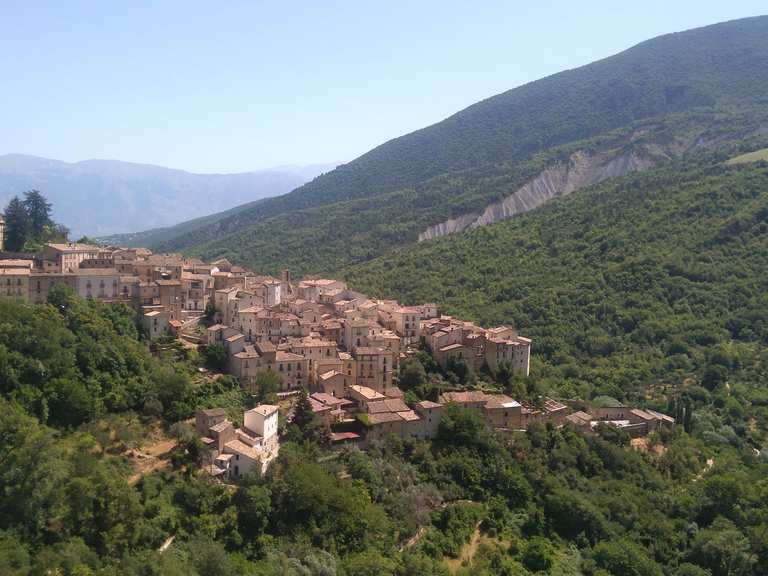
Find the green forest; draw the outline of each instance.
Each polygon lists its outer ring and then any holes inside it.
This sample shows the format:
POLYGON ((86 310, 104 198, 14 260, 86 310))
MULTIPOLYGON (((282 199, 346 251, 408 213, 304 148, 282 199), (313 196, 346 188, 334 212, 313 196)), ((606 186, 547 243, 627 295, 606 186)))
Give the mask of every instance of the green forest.
MULTIPOLYGON (((756 145, 750 137, 760 122, 768 123, 763 109, 751 108, 742 110, 723 110, 714 115, 710 112, 695 112, 673 115, 663 120, 642 121, 600 136, 551 149, 520 162, 503 162, 439 176, 409 188, 374 196, 293 211, 259 221, 245 229, 190 248, 188 252, 209 261, 224 257, 244 263, 254 269, 275 274, 286 266, 297 274, 333 273, 348 265, 368 261, 390 250, 416 243, 419 234, 431 225, 472 212, 478 212, 488 205, 501 200, 547 168, 568 163, 570 155, 578 152, 623 157, 632 154, 641 156, 649 162, 663 164, 675 157, 676 151, 694 142, 713 140, 732 143, 734 150, 752 150, 756 145)), ((176 249, 178 245, 171 243, 160 246, 164 249, 176 249)))
POLYGON ((545 393, 569 401, 574 408, 607 396, 668 412, 679 418, 678 426, 651 435, 646 452, 630 449, 628 436, 606 427, 589 437, 571 427, 532 425, 527 432, 501 436, 490 433, 474 411, 449 406, 434 441, 406 441, 393 436, 363 452, 353 447, 331 452, 321 425, 302 403, 284 433, 280 456, 264 477, 248 477, 232 487, 211 483, 201 469, 203 448, 186 421, 198 408, 224 406, 235 422, 255 402, 232 377, 209 378, 199 368, 219 362, 212 350, 191 351, 167 339, 151 344, 143 340, 128 306, 81 300, 64 287, 54 288, 46 306, 0 300, 0 436, 0 575, 320 575, 419 575, 755 576, 768 573, 768 411, 767 374, 768 164, 728 165, 723 152, 699 155, 585 190, 510 221, 405 249, 345 271, 354 287, 412 302, 436 299, 446 312, 484 323, 512 322, 535 340, 532 376, 525 381, 500 372, 473 374, 456 366, 442 374, 427 352, 404 364, 397 379, 409 399, 432 398, 445 385, 499 388, 531 401, 545 393), (158 430, 174 440, 168 466, 137 473, 131 455, 158 430))
MULTIPOLYGON (((58 288, 47 306, 0 302, 0 379, 3 383, 0 455, 0 573, 11 575, 355 575, 610 575, 748 575, 768 572, 768 460, 756 454, 741 427, 745 418, 762 418, 756 428, 764 430, 766 402, 746 410, 721 389, 691 395, 696 407, 689 434, 681 426, 650 439, 665 450, 646 454, 627 449, 627 438, 606 429, 589 438, 567 426, 561 429, 536 425, 514 437, 495 437, 473 411, 449 407, 434 442, 389 439, 364 453, 354 448, 330 454, 319 437, 301 434, 315 423, 300 417, 305 430, 288 431, 286 438, 307 438, 285 443, 265 478, 248 477, 233 489, 207 481, 199 472, 200 444, 180 422, 197 407, 227 405, 234 414, 249 403, 231 378, 202 383, 194 377, 200 360, 166 342, 152 348, 139 339, 127 308, 81 300, 58 288), (124 454, 154 425, 162 425, 178 438, 171 466, 133 479, 124 454), (473 561, 460 562, 472 540, 475 548, 473 561), (171 536, 172 544, 159 552, 171 536)), ((421 368, 421 376, 403 378, 403 386, 415 386, 428 375, 421 368)))
POLYGON ((85 302, 59 290, 47 306, 15 306, 3 309, 2 371, 4 386, 0 424, 3 492, 0 496, 0 574, 101 574, 300 575, 549 574, 725 575, 766 573, 768 502, 765 462, 735 433, 726 445, 713 445, 706 434, 715 416, 697 418, 691 435, 679 430, 655 439, 666 447, 663 455, 644 455, 626 449, 626 439, 609 433, 588 438, 573 430, 534 426, 526 433, 505 441, 491 434, 473 412, 450 407, 434 443, 401 441, 394 437, 364 453, 354 449, 332 456, 317 442, 286 443, 265 479, 247 478, 233 490, 208 482, 197 473, 199 445, 181 432, 173 469, 151 472, 132 484, 122 454, 158 418, 168 427, 199 405, 238 404, 235 390, 217 390, 196 386, 190 377, 191 359, 175 356, 171 367, 161 367, 137 337, 124 308, 85 302), (56 372, 61 389, 91 386, 90 396, 105 406, 99 410, 60 405, 39 374, 56 372), (58 333, 44 354, 26 358, 33 331, 58 333), (479 548, 471 565, 462 566, 455 560, 473 536, 479 548), (146 402, 130 401, 135 387, 145 388, 146 402), (20 333, 31 322, 27 338, 7 338, 9 332, 20 333), (170 535, 175 537, 172 547, 158 551, 170 535))

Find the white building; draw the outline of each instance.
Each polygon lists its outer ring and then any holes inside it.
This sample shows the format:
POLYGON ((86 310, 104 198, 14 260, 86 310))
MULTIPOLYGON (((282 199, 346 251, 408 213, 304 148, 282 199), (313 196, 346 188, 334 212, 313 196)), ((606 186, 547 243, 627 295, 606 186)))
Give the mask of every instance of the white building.
MULTIPOLYGON (((262 475, 279 453, 278 428, 278 406, 263 404, 244 412, 244 426, 235 430, 228 420, 218 421, 205 432, 202 440, 212 451, 212 463, 209 469, 212 475, 225 477, 231 479, 237 479, 247 474, 256 467, 262 475)), ((199 432, 201 423, 206 422, 206 411, 200 411, 197 416, 199 432)))

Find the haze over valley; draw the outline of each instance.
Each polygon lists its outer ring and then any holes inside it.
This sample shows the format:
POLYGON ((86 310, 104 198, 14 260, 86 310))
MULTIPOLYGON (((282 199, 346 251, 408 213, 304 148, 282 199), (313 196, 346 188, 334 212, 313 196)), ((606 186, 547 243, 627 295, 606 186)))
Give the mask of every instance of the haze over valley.
POLYGON ((156 166, 109 160, 89 160, 73 163, 17 154, 0 155, 0 204, 5 206, 12 196, 31 189, 43 190, 55 206, 54 216, 71 228, 73 236, 99 237, 166 227, 224 210, 251 201, 284 194, 319 175, 335 168, 338 163, 283 167, 236 174, 198 174, 156 166))

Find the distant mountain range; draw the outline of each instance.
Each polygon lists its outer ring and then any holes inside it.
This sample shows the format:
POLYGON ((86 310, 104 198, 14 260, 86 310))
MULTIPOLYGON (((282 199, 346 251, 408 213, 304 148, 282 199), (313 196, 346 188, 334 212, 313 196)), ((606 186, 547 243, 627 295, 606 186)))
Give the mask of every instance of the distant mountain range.
POLYGON ((601 182, 724 145, 756 140, 768 133, 768 17, 754 17, 666 35, 643 42, 616 55, 527 84, 482 101, 438 123, 390 141, 285 195, 255 202, 190 228, 182 228, 149 246, 158 250, 179 250, 206 258, 224 257, 259 270, 273 272, 287 266, 297 273, 330 273, 436 237, 486 225, 530 210, 552 199, 601 182))
POLYGON ((288 166, 251 172, 231 174, 199 174, 157 166, 110 160, 90 160, 72 163, 19 154, 0 155, 0 211, 14 195, 30 189, 40 189, 53 204, 54 218, 68 226, 74 235, 104 236, 171 226, 180 222, 223 211, 244 203, 287 193, 317 176, 334 168, 337 164, 320 164, 305 166, 288 166))

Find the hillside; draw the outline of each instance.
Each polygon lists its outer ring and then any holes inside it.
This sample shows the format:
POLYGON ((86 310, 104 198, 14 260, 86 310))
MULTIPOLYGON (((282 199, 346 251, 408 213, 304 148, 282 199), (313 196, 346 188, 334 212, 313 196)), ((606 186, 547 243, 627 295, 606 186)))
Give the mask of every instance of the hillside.
MULTIPOLYGON (((369 245, 355 255, 329 263, 330 267, 363 260, 392 246, 414 241, 431 226, 471 214, 475 215, 514 192, 529 180, 558 159, 547 154, 582 143, 588 153, 593 141, 635 125, 656 134, 658 145, 680 137, 684 145, 662 150, 664 155, 678 155, 703 143, 693 134, 704 132, 731 113, 743 121, 761 114, 767 102, 764 96, 768 80, 768 16, 730 22, 655 38, 614 56, 522 86, 480 102, 439 123, 387 143, 284 196, 261 202, 210 225, 154 246, 159 249, 186 250, 207 256, 230 256, 256 266, 267 265, 261 249, 270 242, 275 231, 290 228, 292 237, 268 254, 273 266, 292 265, 291 256, 299 247, 309 262, 313 258, 325 266, 326 250, 321 238, 338 235, 355 240, 357 218, 378 222, 387 228, 362 237, 369 245), (667 134, 667 121, 684 117, 689 124, 682 132, 667 134), (402 211, 377 215, 372 210, 405 200, 402 211), (425 188, 436 193, 439 202, 424 195, 425 188), (502 179, 488 185, 489 173, 502 179), (421 209, 414 215, 413 203, 421 209), (418 218, 419 231, 412 230, 418 218)), ((626 141, 613 143, 621 148, 634 141, 631 133, 626 141)), ((570 189, 570 185, 550 192, 549 197, 570 189)), ((749 126, 758 132, 766 128, 758 122, 749 126)), ((622 172, 645 164, 628 163, 622 172)))
MULTIPOLYGON (((236 174, 198 174, 156 166, 109 160, 93 160, 71 163, 17 154, 0 156, 0 207, 4 207, 12 197, 30 189, 42 190, 56 207, 55 219, 67 222, 75 235, 101 236, 167 226, 227 209, 246 202, 286 193, 325 171, 332 169, 334 165, 318 165, 303 167, 290 167, 236 174)), ((142 239, 153 241, 154 235, 142 239)))
MULTIPOLYGON (((226 257, 260 270, 276 273, 281 267, 289 267, 296 273, 332 273, 346 266, 375 258, 391 249, 475 225, 481 220, 519 213, 577 189, 579 181, 584 185, 664 163, 701 149, 712 149, 737 141, 748 142, 768 126, 768 115, 762 108, 742 112, 686 113, 659 120, 642 121, 599 137, 548 150, 521 162, 506 162, 439 176, 415 187, 375 196, 300 210, 266 219, 248 228, 186 251, 209 260, 226 257)), ((172 242, 162 248, 174 249, 172 242)))
MULTIPOLYGON (((755 576, 768 572, 765 520, 768 515, 768 396, 764 386, 767 369, 768 163, 728 166, 724 161, 733 156, 721 152, 701 154, 588 189, 512 220, 427 242, 348 271, 354 285, 411 298, 436 295, 449 311, 518 322, 534 339, 537 353, 531 378, 498 380, 500 373, 469 374, 474 384, 528 394, 555 393, 575 406, 604 393, 678 415, 678 423, 631 444, 628 434, 605 426, 588 435, 571 426, 529 425, 525 433, 492 434, 478 410, 446 405, 435 439, 389 437, 361 449, 330 450, 317 434, 301 434, 324 426, 309 405, 303 430, 294 418, 281 438, 280 454, 264 477, 247 475, 229 486, 207 480, 205 449, 187 420, 197 408, 220 407, 239 415, 254 402, 233 377, 202 370, 205 356, 167 339, 147 345, 134 327, 134 312, 123 304, 79 299, 63 285, 52 289, 48 304, 34 305, 0 298, 0 507, 0 575, 31 576, 40 574, 144 576, 148 574, 301 576, 309 574, 404 576, 489 576, 497 574, 755 576)), ((447 384, 433 362, 424 364, 423 382, 447 384)), ((420 353, 408 366, 430 358, 420 353)))
POLYGON ((656 169, 603 183, 511 220, 403 249, 347 270, 345 275, 352 287, 371 294, 398 298, 407 303, 437 301, 446 313, 490 324, 511 323, 534 339, 538 363, 533 372, 564 395, 602 394, 638 400, 648 386, 661 383, 678 385, 690 376, 700 381, 728 377, 713 367, 724 354, 728 369, 758 361, 764 374, 768 334, 768 165, 764 163, 729 166, 722 162, 730 157, 722 152, 700 154, 656 169))
MULTIPOLYGON (((647 454, 629 448, 627 435, 606 428, 587 436, 571 426, 549 428, 537 423, 512 438, 491 433, 476 410, 447 405, 435 440, 390 438, 361 449, 332 450, 310 435, 297 444, 289 433, 282 437, 280 455, 264 477, 249 476, 228 485, 210 481, 203 470, 205 449, 187 420, 196 408, 218 406, 240 413, 253 402, 232 377, 202 375, 197 355, 166 340, 149 347, 137 337, 132 311, 124 305, 81 300, 61 286, 51 292, 50 305, 30 305, 0 298, 0 460, 0 574, 18 576, 45 574, 143 576, 147 574, 299 576, 314 574, 398 576, 488 576, 500 574, 609 574, 715 576, 764 574, 768 568, 764 533, 768 502, 765 449, 768 397, 756 384, 765 370, 740 348, 723 348, 707 356, 713 367, 705 388, 688 385, 678 402, 692 412, 689 423, 651 435, 647 454), (157 446, 167 451, 158 466, 144 466, 157 446), (729 361, 728 387, 715 379, 729 361), (724 561, 739 570, 722 571, 724 561)), ((754 216, 765 219, 764 187, 768 166, 738 174, 704 173, 712 188, 700 191, 716 201, 728 199, 714 192, 719 184, 735 185, 728 193, 762 205, 754 216)), ((749 238, 751 207, 735 225, 743 241, 749 238)), ((650 397, 644 405, 674 408, 677 399, 650 397)), ((693 171, 675 184, 686 189, 693 171)), ((311 426, 322 425, 310 411, 311 426)), ((765 222, 756 231, 765 236, 765 222)))

